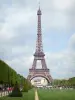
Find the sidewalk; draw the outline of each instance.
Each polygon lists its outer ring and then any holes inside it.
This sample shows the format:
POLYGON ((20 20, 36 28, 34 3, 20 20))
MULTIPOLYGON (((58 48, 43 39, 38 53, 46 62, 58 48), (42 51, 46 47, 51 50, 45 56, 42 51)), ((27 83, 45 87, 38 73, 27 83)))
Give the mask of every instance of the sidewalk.
POLYGON ((37 94, 37 89, 35 89, 35 100, 39 100, 38 93, 37 94))

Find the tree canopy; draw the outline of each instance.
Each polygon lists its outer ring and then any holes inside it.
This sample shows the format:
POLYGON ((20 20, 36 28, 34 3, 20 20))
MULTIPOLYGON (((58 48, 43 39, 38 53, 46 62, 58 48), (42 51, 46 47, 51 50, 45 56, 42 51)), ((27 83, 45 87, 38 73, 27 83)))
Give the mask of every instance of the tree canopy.
POLYGON ((55 80, 53 81, 53 85, 58 86, 71 87, 75 88, 75 77, 71 77, 73 78, 69 78, 67 81, 66 79, 60 80, 55 80))
POLYGON ((19 83, 17 84, 23 85, 25 80, 25 79, 22 75, 18 74, 17 73, 14 69, 12 69, 9 65, 4 62, 5 61, 0 60, 0 84, 9 84, 13 85, 17 82, 19 83))

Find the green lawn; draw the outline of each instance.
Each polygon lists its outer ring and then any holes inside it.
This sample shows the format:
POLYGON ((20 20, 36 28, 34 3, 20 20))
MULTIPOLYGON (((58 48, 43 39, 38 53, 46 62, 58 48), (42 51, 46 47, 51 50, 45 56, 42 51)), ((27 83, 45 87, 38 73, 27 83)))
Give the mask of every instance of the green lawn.
POLYGON ((75 90, 56 90, 42 89, 38 89, 38 92, 39 100, 75 100, 75 90))
MULTIPOLYGON (((75 100, 75 90, 56 90, 42 89, 38 89, 38 92, 39 100, 75 100)), ((35 89, 31 90, 27 93, 23 93, 23 97, 0 97, 0 100, 34 100, 34 96, 35 98, 34 94, 34 90, 35 89)))
POLYGON ((34 100, 34 90, 31 90, 27 93, 23 93, 23 97, 0 97, 0 100, 34 100))

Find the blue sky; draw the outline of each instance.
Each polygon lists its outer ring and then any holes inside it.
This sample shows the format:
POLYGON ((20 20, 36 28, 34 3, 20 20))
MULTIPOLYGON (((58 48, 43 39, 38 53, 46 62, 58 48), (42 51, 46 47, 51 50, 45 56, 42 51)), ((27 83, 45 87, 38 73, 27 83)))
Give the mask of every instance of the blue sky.
MULTIPOLYGON (((36 44, 37 24, 37 13, 39 0, 0 0, 0 59, 2 59, 7 63, 19 73, 26 77, 28 74, 28 69, 31 68, 33 61, 33 55, 35 51, 36 44)), ((42 29, 43 41, 43 45, 44 51, 46 55, 46 59, 47 67, 50 68, 50 74, 51 74, 53 78, 65 78, 74 77, 75 75, 75 0, 41 0, 40 3, 42 14, 42 29)))

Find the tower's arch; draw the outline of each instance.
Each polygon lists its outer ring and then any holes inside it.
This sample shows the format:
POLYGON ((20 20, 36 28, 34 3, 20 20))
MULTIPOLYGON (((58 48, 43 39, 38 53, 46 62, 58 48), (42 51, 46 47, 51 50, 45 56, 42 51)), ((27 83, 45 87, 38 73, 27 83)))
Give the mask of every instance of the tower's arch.
POLYGON ((51 83, 50 79, 47 77, 41 74, 37 75, 32 76, 29 80, 30 80, 30 81, 35 78, 38 77, 42 77, 46 79, 48 83, 51 83))

